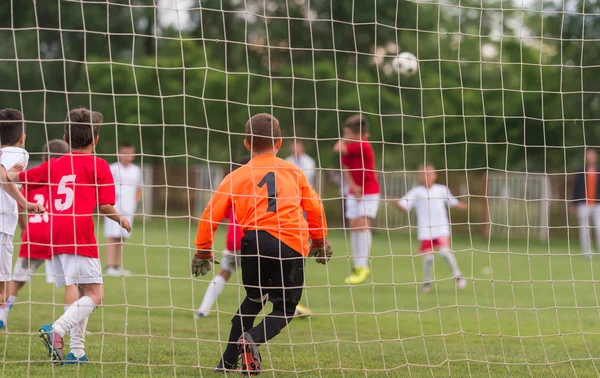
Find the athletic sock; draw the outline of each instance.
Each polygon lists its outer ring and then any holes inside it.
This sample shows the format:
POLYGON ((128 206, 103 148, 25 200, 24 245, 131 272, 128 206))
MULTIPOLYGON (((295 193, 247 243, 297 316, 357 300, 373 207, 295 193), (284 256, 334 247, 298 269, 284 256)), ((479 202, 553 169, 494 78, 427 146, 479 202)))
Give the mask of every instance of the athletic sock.
POLYGON ((353 267, 355 267, 359 266, 360 256, 360 250, 358 242, 358 236, 356 231, 351 231, 351 245, 353 260, 353 267))
POLYGON ((450 249, 442 249, 439 253, 442 258, 443 258, 450 269, 454 277, 460 277, 463 275, 458 267, 458 264, 456 258, 450 249))
POLYGON ((237 342, 241 335, 252 328, 256 317, 263 307, 266 300, 262 301, 252 300, 246 297, 240 306, 236 314, 232 320, 232 325, 229 338, 229 342, 223 355, 222 360, 225 364, 233 365, 237 363, 238 354, 237 347, 237 342))
POLYGON ((85 356, 85 335, 89 318, 88 316, 73 327, 70 331, 70 352, 73 353, 76 358, 80 358, 85 356))
POLYGON ((198 312, 202 313, 206 313, 210 311, 216 300, 223 290, 225 286, 226 280, 220 275, 216 275, 213 279, 209 284, 206 290, 204 297, 200 306, 198 312))
POLYGON ((69 307, 65 312, 53 325, 53 330, 62 337, 78 324, 89 316, 96 308, 94 301, 89 296, 83 296, 69 307))
POLYGON ((427 283, 431 282, 432 267, 434 259, 433 253, 428 253, 423 256, 423 279, 425 283, 427 283))
POLYGON ((356 240, 357 252, 358 258, 355 258, 355 266, 362 268, 368 268, 368 263, 369 253, 371 241, 371 231, 361 231, 359 232, 355 232, 356 236, 356 240))

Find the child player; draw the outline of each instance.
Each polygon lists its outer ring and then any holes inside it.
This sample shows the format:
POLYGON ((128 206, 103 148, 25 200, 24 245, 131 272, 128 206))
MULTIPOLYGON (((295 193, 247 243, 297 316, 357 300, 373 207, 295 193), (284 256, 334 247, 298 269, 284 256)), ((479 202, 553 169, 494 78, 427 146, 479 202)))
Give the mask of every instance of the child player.
MULTIPOLYGON (((134 216, 137 206, 142 197, 142 172, 140 167, 133 163, 135 158, 135 149, 133 145, 125 143, 119 146, 118 151, 118 162, 109 165, 115 182, 116 192, 116 201, 115 208, 121 215, 127 218, 130 224, 133 224, 134 216)), ((130 237, 130 233, 124 230, 120 225, 109 218, 105 218, 104 225, 104 235, 106 239, 106 250, 105 252, 106 264, 105 274, 109 276, 127 276, 131 274, 130 270, 122 269, 123 240, 130 237)))
POLYGON ((76 286, 80 298, 70 305, 63 315, 52 324, 46 324, 39 329, 40 336, 55 363, 76 363, 88 361, 84 347, 84 339, 89 315, 102 303, 103 295, 102 269, 98 256, 98 247, 96 242, 93 216, 97 205, 100 213, 121 224, 129 233, 131 228, 128 220, 117 213, 114 207, 115 199, 115 187, 108 163, 93 154, 99 139, 98 133, 102 118, 101 113, 88 110, 84 108, 70 110, 65 121, 64 138, 72 152, 57 159, 53 159, 29 171, 7 174, 10 181, 27 182, 29 190, 34 190, 36 185, 50 185, 50 203, 52 207, 51 226, 51 240, 53 247, 53 264, 57 287, 66 286, 76 286), (65 360, 63 354, 63 336, 70 332, 71 336, 70 341, 70 353, 65 360))
MULTIPOLYGON (((12 280, 8 284, 6 305, 0 307, 0 321, 6 326, 8 314, 16 300, 19 292, 24 285, 31 280, 33 274, 44 262, 48 261, 45 267, 47 283, 55 283, 51 260, 49 213, 43 214, 32 214, 27 217, 19 214, 19 225, 22 231, 21 237, 22 241, 19 252, 19 257, 15 265, 12 280)), ((43 149, 42 162, 44 163, 50 159, 55 159, 67 153, 69 149, 68 145, 62 140, 56 139, 48 142, 43 149)), ((25 184, 22 190, 28 201, 38 203, 48 209, 49 197, 49 186, 40 186, 33 190, 28 190, 25 184)), ((66 303, 73 303, 77 298, 77 292, 73 286, 69 291, 65 293, 66 303)))
POLYGON ((242 373, 249 375, 259 375, 261 360, 258 347, 279 334, 293 318, 295 309, 301 297, 304 278, 304 256, 315 257, 318 263, 325 264, 332 255, 331 247, 325 240, 327 229, 325 214, 321 200, 311 187, 302 171, 293 164, 276 157, 282 142, 278 119, 266 114, 257 114, 248 121, 245 127, 246 138, 243 145, 252 152, 252 161, 226 176, 215 192, 201 217, 196 238, 197 251, 192 263, 192 273, 197 276, 204 275, 211 270, 214 258, 211 250, 215 231, 226 212, 232 207, 244 235, 241 244, 242 281, 247 295, 233 318, 228 344, 216 371, 236 370, 240 355, 242 373), (255 327, 255 318, 262 309, 267 299, 273 303, 273 310, 255 327), (308 242, 309 237, 312 241, 310 248, 308 242))
POLYGON ((446 185, 436 184, 437 176, 435 167, 431 164, 424 164, 419 167, 419 180, 421 185, 414 187, 403 197, 399 201, 394 203, 400 210, 408 212, 414 208, 417 216, 417 236, 421 244, 419 252, 424 257, 423 266, 424 281, 423 290, 426 293, 430 291, 430 286, 434 256, 433 255, 434 249, 438 248, 439 254, 448 265, 456 281, 457 288, 462 289, 466 286, 466 280, 463 278, 456 259, 450 248, 450 227, 447 207, 454 207, 461 209, 467 209, 467 205, 457 200, 446 185))
MULTIPOLYGON (((6 303, 7 283, 11 280, 13 251, 13 238, 18 221, 18 205, 29 211, 40 213, 46 212, 42 204, 28 202, 16 185, 8 182, 7 175, 12 171, 22 169, 27 166, 29 158, 27 151, 23 149, 26 137, 22 112, 15 109, 8 108, 0 110, 0 181, 2 185, 0 193, 0 312, 5 313, 10 305, 6 303)), ((0 328, 4 328, 5 317, 0 319, 0 328)))
POLYGON ((343 139, 334 145, 334 152, 341 154, 341 162, 343 167, 344 177, 349 189, 348 197, 346 201, 346 211, 345 216, 349 221, 349 225, 351 229, 351 246, 353 258, 353 269, 349 277, 345 280, 345 284, 361 284, 370 275, 369 262, 370 251, 372 244, 371 222, 377 215, 380 198, 380 188, 375 172, 375 158, 373 149, 368 140, 368 124, 366 118, 361 115, 353 115, 346 120, 343 127, 343 139))
MULTIPOLYGON (((228 208, 224 218, 228 222, 228 226, 226 238, 226 247, 222 253, 222 257, 220 261, 221 268, 219 272, 208 285, 201 304, 196 313, 197 318, 207 317, 216 300, 220 295, 231 276, 237 269, 241 265, 240 256, 241 243, 243 235, 242 228, 236 223, 232 208, 228 208)), ((295 315, 300 317, 310 315, 310 310, 298 304, 296 308, 295 315)), ((245 165, 250 161, 250 157, 244 157, 238 161, 238 165, 245 165)))

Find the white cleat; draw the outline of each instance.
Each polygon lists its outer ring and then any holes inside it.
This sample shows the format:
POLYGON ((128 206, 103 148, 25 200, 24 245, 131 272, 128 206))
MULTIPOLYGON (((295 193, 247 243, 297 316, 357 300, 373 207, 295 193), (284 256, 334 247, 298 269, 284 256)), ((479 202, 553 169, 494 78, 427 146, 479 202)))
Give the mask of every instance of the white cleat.
POLYGON ((204 318, 209 316, 209 312, 196 311, 194 315, 195 319, 204 318))
POLYGON ((467 284, 466 280, 462 277, 457 277, 456 280, 456 285, 458 289, 462 289, 461 290, 465 288, 467 284))

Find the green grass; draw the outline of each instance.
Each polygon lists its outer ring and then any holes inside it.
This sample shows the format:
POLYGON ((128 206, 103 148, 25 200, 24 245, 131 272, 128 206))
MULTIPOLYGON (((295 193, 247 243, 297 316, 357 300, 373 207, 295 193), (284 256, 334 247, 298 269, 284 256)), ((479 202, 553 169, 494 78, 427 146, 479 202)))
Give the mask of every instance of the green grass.
MULTIPOLYGON (((335 257, 326 268, 311 261, 307 262, 306 290, 302 301, 315 312, 309 320, 296 320, 268 345, 262 347, 264 376, 340 377, 389 376, 537 376, 590 376, 598 374, 596 359, 600 358, 600 318, 597 277, 600 272, 598 263, 591 264, 570 250, 565 240, 547 243, 519 240, 486 241, 479 239, 455 238, 453 243, 461 268, 470 282, 465 290, 458 292, 442 260, 436 259, 437 283, 429 294, 422 294, 417 283, 421 275, 421 260, 417 254, 418 243, 402 233, 378 233, 374 239, 371 282, 351 288, 342 284, 349 268, 345 235, 338 231, 331 234, 335 257), (485 267, 493 268, 490 276, 485 267)), ((163 222, 156 220, 145 225, 138 221, 135 235, 126 251, 126 266, 139 275, 125 278, 105 278, 105 305, 92 314, 88 327, 87 352, 93 363, 79 367, 53 367, 46 361, 47 353, 36 333, 38 327, 62 314, 62 291, 47 285, 41 275, 22 291, 18 303, 10 314, 8 331, 3 334, 2 372, 4 376, 194 376, 211 377, 229 331, 230 318, 244 295, 236 275, 218 300, 218 311, 208 318, 194 321, 193 314, 212 275, 193 281, 190 276, 190 228, 185 221, 172 221, 167 228, 163 222)), ((223 234, 218 234, 217 250, 222 247, 223 234)))

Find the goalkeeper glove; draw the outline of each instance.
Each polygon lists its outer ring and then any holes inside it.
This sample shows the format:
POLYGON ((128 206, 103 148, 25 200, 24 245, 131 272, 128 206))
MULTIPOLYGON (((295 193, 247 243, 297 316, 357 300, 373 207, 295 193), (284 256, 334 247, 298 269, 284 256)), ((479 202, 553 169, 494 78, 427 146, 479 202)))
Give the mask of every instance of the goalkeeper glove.
POLYGON ((212 270, 212 262, 219 264, 219 261, 215 260, 211 250, 198 250, 195 255, 192 261, 191 266, 192 273, 195 277, 202 276, 206 275, 208 272, 212 270))
POLYGON ((316 262, 320 264, 326 264, 332 256, 333 252, 331 247, 329 243, 324 239, 319 240, 313 240, 311 244, 310 249, 308 256, 316 258, 316 262))

